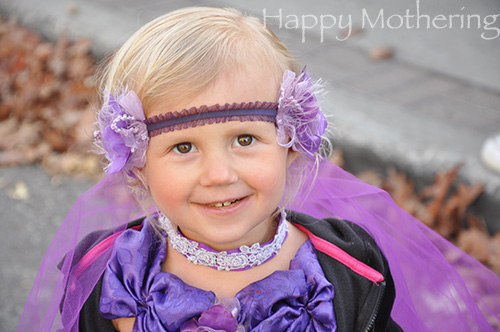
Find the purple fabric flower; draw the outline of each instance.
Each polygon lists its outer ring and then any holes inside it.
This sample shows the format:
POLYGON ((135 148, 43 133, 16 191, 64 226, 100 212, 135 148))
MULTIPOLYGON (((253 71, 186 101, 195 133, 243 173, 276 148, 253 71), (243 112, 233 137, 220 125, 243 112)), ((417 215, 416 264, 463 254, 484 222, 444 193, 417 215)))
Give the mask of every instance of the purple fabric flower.
POLYGON ((181 332, 235 332, 244 331, 243 326, 239 326, 236 318, 240 309, 239 301, 235 298, 225 298, 218 304, 213 305, 206 311, 204 311, 198 319, 194 318, 184 323, 181 327, 181 332))
POLYGON ((105 168, 109 174, 117 173, 122 170, 129 171, 136 167, 139 168, 143 167, 145 163, 145 155, 149 139, 146 124, 144 123, 145 117, 141 101, 133 91, 130 91, 126 94, 122 94, 115 98, 111 93, 107 103, 103 105, 98 117, 98 128, 94 134, 96 141, 102 144, 103 153, 110 164, 105 168))
POLYGON ((325 131, 327 126, 327 122, 324 115, 320 109, 319 103, 314 93, 320 87, 318 83, 313 84, 309 75, 303 71, 297 78, 294 72, 287 70, 283 76, 283 80, 281 84, 277 118, 277 140, 280 145, 287 148, 291 148, 295 151, 302 149, 311 155, 318 151, 321 143, 321 136, 325 131))

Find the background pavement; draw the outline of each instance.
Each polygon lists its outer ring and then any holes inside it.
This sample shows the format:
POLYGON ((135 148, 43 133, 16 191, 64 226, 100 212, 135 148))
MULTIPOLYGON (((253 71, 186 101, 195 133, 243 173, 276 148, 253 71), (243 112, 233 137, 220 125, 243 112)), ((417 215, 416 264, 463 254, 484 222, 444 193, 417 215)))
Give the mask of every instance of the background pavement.
MULTIPOLYGON (((17 16, 21 23, 38 30, 49 39, 56 40, 63 30, 73 37, 90 37, 94 42, 94 53, 101 58, 123 43, 137 28, 158 15, 180 7, 196 5, 232 6, 257 16, 266 17, 266 21, 300 61, 308 66, 308 71, 327 82, 329 92, 324 103, 324 111, 330 115, 335 133, 335 145, 341 147, 353 169, 372 168, 383 169, 389 163, 409 172, 419 181, 428 181, 436 171, 448 169, 461 163, 460 179, 469 183, 481 182, 486 184, 485 192, 474 208, 484 216, 492 231, 500 231, 500 176, 485 168, 478 157, 483 140, 500 130, 500 36, 486 41, 500 33, 500 23, 496 21, 485 29, 485 17, 500 13, 500 3, 496 0, 442 0, 438 1, 396 0, 371 1, 313 0, 303 2, 253 0, 210 1, 98 0, 67 1, 63 0, 0 0, 0 13, 8 17, 17 16), (370 59, 369 52, 379 47, 393 49, 395 57, 385 60, 370 59), (446 20, 436 21, 436 27, 426 27, 425 17, 420 19, 420 28, 416 28, 416 14, 429 15, 431 20, 440 15, 446 20), (339 41, 344 35, 338 24, 346 26, 349 16, 352 20, 352 35, 344 41, 339 41), (321 14, 327 27, 337 20, 335 28, 320 30, 321 14), (379 15, 383 15, 374 28, 367 26, 366 17, 374 23, 379 15), (449 28, 449 15, 458 15, 449 28), (365 29, 355 35, 363 23, 365 13, 365 29), (474 15, 469 26, 466 15, 474 15), (465 18, 463 28, 460 19, 465 18), (319 22, 313 27, 315 18, 319 22)), ((36 166, 0 170, 0 193, 1 225, 4 231, 0 232, 0 331, 14 331, 40 261, 56 229, 74 201, 91 183, 62 178, 51 180, 36 166), (18 181, 26 182, 30 197, 25 200, 14 200, 5 194, 18 181)))

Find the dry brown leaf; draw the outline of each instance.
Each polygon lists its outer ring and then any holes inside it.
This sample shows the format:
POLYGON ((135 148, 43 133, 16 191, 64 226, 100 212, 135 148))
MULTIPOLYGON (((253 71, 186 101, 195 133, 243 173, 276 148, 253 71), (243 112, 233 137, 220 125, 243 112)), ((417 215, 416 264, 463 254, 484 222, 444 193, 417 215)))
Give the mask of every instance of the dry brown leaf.
POLYGON ((43 42, 36 46, 33 53, 34 58, 43 63, 44 63, 50 59, 54 51, 54 48, 52 44, 45 42, 43 42))
POLYGON ((466 212, 467 207, 474 203, 484 190, 484 184, 477 183, 471 186, 469 186, 463 183, 459 183, 457 191, 457 207, 458 218, 462 219, 465 215, 465 210, 466 212))
POLYGON ((490 239, 488 235, 478 230, 474 229, 470 229, 461 232, 457 240, 457 244, 459 248, 460 248, 484 264, 488 262, 491 252, 489 246, 490 239))
POLYGON ((461 166, 462 165, 458 165, 445 172, 440 172, 436 173, 433 185, 422 190, 420 194, 424 198, 433 197, 437 198, 438 197, 446 197, 446 196, 457 177, 458 172, 461 166))
POLYGON ((11 137, 14 136, 14 135, 17 130, 18 124, 19 126, 18 121, 16 118, 12 117, 0 122, 0 137, 4 138, 0 140, 0 151, 2 150, 6 150, 11 148, 11 137))
POLYGON ((377 187, 382 188, 384 183, 384 180, 382 176, 378 173, 372 170, 367 170, 357 174, 357 177, 364 182, 377 187))
POLYGON ((13 166, 31 163, 36 161, 33 161, 27 160, 25 155, 22 151, 16 150, 9 150, 7 151, 0 151, 0 166, 13 166))
POLYGON ((96 118, 94 110, 89 106, 82 112, 80 117, 78 123, 76 123, 72 130, 72 136, 74 140, 73 147, 82 152, 88 151, 92 144, 94 129, 94 125, 96 118), (85 149, 82 151, 81 149, 85 149))
POLYGON ((437 232, 445 238, 450 239, 455 237, 460 229, 460 227, 456 219, 449 215, 444 209, 439 212, 441 212, 435 225, 434 228, 437 232))
POLYGON ((67 9, 69 14, 73 15, 77 13, 78 9, 77 5, 75 5, 77 4, 73 2, 68 5, 68 9, 67 9))
POLYGON ((89 59, 85 57, 77 57, 69 61, 68 64, 68 77, 71 79, 89 76, 92 75, 93 63, 89 61, 89 59))
POLYGON ((408 179, 404 173, 398 171, 393 167, 389 167, 387 176, 386 180, 384 184, 384 188, 391 194, 391 196, 398 205, 405 208, 405 202, 412 198, 414 194, 414 185, 412 180, 408 179))
POLYGON ((392 48, 388 47, 373 47, 369 52, 369 57, 374 60, 386 60, 392 58, 394 54, 394 50, 392 48))
POLYGON ((101 175, 102 171, 101 157, 93 154, 84 155, 77 153, 69 153, 59 154, 54 153, 48 154, 42 159, 41 164, 46 171, 53 176, 57 176, 61 174, 70 175, 76 177, 97 178, 101 175))
POLYGON ((485 220, 474 215, 470 213, 467 216, 467 226, 468 224, 469 228, 473 228, 485 233, 488 233, 487 228, 485 220))
POLYGON ((492 254, 489 258, 488 265, 496 274, 500 276, 500 232, 491 238, 492 254))
MULTIPOLYGON (((85 128, 89 127, 88 113, 89 103, 96 101, 96 89, 91 78, 94 74, 95 68, 94 61, 90 55, 91 43, 89 39, 83 39, 73 42, 65 35, 61 35, 56 45, 44 42, 39 34, 18 25, 15 20, 0 20, 0 95, 0 137, 9 137, 0 141, 0 165, 12 165, 36 162, 55 152, 65 153, 71 149, 73 154, 80 154, 81 160, 85 160, 90 146, 90 135, 84 136, 81 132, 85 123, 85 128)), ((62 172, 73 167, 60 168, 62 172)))
POLYGON ((331 156, 329 158, 330 161, 336 165, 340 167, 344 167, 345 161, 343 156, 343 152, 339 149, 333 149, 331 156))

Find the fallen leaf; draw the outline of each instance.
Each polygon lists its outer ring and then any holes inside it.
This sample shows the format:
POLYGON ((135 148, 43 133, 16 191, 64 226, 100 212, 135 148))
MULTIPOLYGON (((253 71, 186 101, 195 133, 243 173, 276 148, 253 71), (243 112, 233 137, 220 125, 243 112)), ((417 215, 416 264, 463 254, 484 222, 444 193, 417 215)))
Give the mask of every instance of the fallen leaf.
MULTIPOLYGON (((55 45, 44 41, 39 34, 17 24, 16 19, 4 20, 0 19, 0 90, 0 137, 9 137, 0 141, 0 165, 11 166, 42 161, 47 155, 71 153, 79 155, 80 160, 87 160, 91 135, 84 136, 82 132, 90 127, 88 114, 89 106, 97 100, 96 85, 92 78, 95 72, 95 61, 90 54, 91 46, 91 39, 81 39, 71 42, 66 34, 62 34, 55 45)), ((76 167, 60 167, 59 172, 74 171, 76 167)), ((85 174, 93 167, 87 166, 85 171, 80 167, 85 174)))
POLYGON ((490 247, 490 239, 488 235, 476 229, 469 229, 461 232, 457 240, 458 247, 484 264, 489 261, 491 252, 490 247))
POLYGON ((386 60, 392 58, 394 54, 394 50, 392 48, 386 47, 373 47, 369 52, 369 57, 374 60, 386 60))
POLYGON ((366 170, 356 175, 362 181, 371 185, 381 188, 383 187, 384 181, 383 177, 378 173, 372 170, 366 170))
POLYGON ((76 14, 78 6, 74 3, 70 3, 68 6, 68 13, 72 15, 76 14))
POLYGON ((329 161, 330 161, 340 167, 344 167, 345 162, 342 151, 339 149, 333 149, 332 152, 331 156, 329 157, 329 161))

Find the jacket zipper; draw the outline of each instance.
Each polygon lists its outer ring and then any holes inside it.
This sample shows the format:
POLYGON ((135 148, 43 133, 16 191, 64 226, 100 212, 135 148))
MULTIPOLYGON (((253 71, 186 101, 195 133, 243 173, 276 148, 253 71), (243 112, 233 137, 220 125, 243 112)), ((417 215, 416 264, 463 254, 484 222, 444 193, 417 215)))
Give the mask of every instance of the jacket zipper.
POLYGON ((375 308, 369 322, 364 331, 367 332, 371 331, 373 327, 377 317, 381 304, 383 296, 385 291, 386 282, 385 280, 381 282, 379 286, 382 287, 379 293, 379 294, 375 308))

